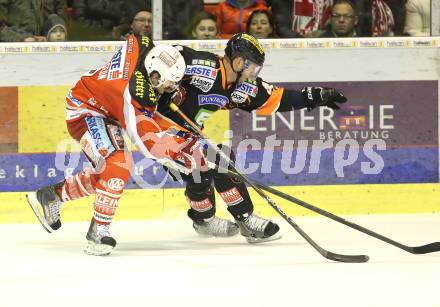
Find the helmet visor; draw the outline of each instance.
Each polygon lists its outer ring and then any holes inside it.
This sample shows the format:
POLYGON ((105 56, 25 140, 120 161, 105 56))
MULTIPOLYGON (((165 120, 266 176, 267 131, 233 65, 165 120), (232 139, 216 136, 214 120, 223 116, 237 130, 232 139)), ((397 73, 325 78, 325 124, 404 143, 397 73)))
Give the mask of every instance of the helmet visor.
POLYGON ((248 59, 246 59, 244 63, 244 68, 242 74, 247 76, 248 79, 254 80, 257 78, 263 67, 262 65, 259 65, 253 62, 248 59))

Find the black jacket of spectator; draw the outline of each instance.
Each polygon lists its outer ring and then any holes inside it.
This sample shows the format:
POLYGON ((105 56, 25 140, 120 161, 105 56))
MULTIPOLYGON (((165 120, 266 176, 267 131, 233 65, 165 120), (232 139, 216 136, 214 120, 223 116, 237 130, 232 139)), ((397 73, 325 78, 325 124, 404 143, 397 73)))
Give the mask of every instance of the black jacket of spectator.
POLYGON ((403 35, 405 22, 405 11, 406 13, 405 6, 406 0, 385 0, 385 2, 390 8, 392 10, 395 24, 394 29, 394 34, 395 36, 399 36, 403 35))
MULTIPOLYGON (((355 0, 358 9, 359 15, 359 20, 357 28, 357 31, 360 37, 361 36, 367 37, 372 36, 372 24, 373 20, 372 11, 372 0, 355 0)), ((390 8, 393 14, 394 22, 395 20, 394 33, 396 35, 402 35, 403 31, 405 14, 405 0, 383 0, 390 8)))
POLYGON ((333 31, 331 29, 327 28, 327 30, 320 35, 319 36, 319 37, 326 38, 332 38, 337 37, 333 31))
MULTIPOLYGON (((319 35, 319 37, 324 38, 333 38, 338 37, 332 30, 330 24, 323 33, 319 35)), ((356 31, 352 34, 354 35, 349 37, 357 37, 356 32, 356 31)))
POLYGON ((272 12, 275 20, 276 28, 278 35, 283 38, 298 38, 302 36, 299 33, 292 31, 292 10, 293 0, 272 0, 272 12))
POLYGON ((358 34, 359 32, 359 36, 372 36, 372 1, 370 0, 355 0, 358 9, 359 15, 359 19, 357 29, 358 34))
POLYGON ((191 22, 192 18, 196 13, 204 10, 204 4, 203 0, 163 0, 163 39, 182 39, 186 38, 185 30, 191 22))
POLYGON ((130 1, 125 1, 125 10, 128 18, 128 22, 131 23, 132 20, 136 14, 140 11, 147 11, 152 12, 151 0, 128 0, 130 1))
POLYGON ((81 25, 86 27, 91 26, 101 27, 111 31, 112 27, 124 22, 128 22, 125 18, 126 14, 124 10, 123 1, 115 0, 75 0, 73 3, 73 10, 75 19, 79 21, 81 25))
POLYGON ((43 0, 43 7, 44 13, 46 17, 50 15, 51 14, 56 14, 66 20, 66 13, 67 1, 65 0, 43 0))

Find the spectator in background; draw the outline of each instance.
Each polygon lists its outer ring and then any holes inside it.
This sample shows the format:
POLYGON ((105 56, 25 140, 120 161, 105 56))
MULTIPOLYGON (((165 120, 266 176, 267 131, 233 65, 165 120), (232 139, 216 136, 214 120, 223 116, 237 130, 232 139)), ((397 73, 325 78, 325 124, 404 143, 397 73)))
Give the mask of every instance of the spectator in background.
POLYGON ((401 36, 408 35, 404 33, 404 31, 406 10, 405 8, 405 4, 408 0, 385 0, 385 3, 388 5, 392 12, 394 21, 394 25, 393 30, 394 36, 401 36))
POLYGON ((0 41, 7 42, 18 42, 22 41, 29 42, 39 42, 46 41, 45 33, 43 31, 44 22, 50 13, 55 13, 55 3, 61 3, 61 1, 41 0, 35 0, 31 1, 27 0, 0 0, 0 41))
POLYGON ((430 0, 408 0, 406 4, 406 18, 405 27, 404 31, 411 36, 430 36, 430 26, 431 22, 430 17, 430 0))
POLYGON ((235 34, 239 32, 244 32, 246 29, 246 24, 249 17, 253 10, 259 10, 268 9, 264 0, 227 0, 217 5, 215 12, 217 18, 217 22, 220 33, 221 38, 230 38, 235 34))
POLYGON ((130 28, 126 34, 121 36, 121 40, 126 40, 129 35, 132 34, 151 37, 152 32, 153 28, 153 15, 148 11, 138 11, 131 21, 130 28))
POLYGON ((190 24, 193 17, 196 13, 204 10, 204 4, 203 0, 163 0, 163 39, 183 39, 187 38, 187 30, 190 24))
POLYGON ((50 42, 55 42, 66 41, 67 39, 67 30, 65 21, 60 17, 56 14, 50 14, 44 24, 44 33, 46 33, 46 40, 50 42))
POLYGON ((325 30, 330 18, 332 0, 304 0, 300 1, 296 0, 272 0, 272 12, 275 18, 277 31, 280 37, 291 38, 296 38, 308 35, 314 31, 319 30, 325 30))
POLYGON ((66 21, 67 20, 66 13, 67 5, 67 1, 65 0, 42 0, 43 4, 44 15, 48 18, 48 16, 52 14, 56 14, 66 21))
POLYGON ((266 38, 273 38, 277 37, 275 31, 275 25, 274 21, 273 16, 270 11, 266 10, 256 10, 252 12, 247 21, 246 31, 254 36, 259 39, 266 38))
POLYGON ((196 14, 191 22, 191 26, 188 32, 188 39, 216 39, 218 36, 218 30, 215 15, 205 11, 203 11, 196 14))
POLYGON ((133 20, 133 16, 135 16, 138 12, 143 11, 153 12, 152 11, 152 9, 151 0, 130 0, 124 2, 125 11, 127 16, 128 16, 130 21, 133 20))
POLYGON ((117 0, 75 0, 73 3, 73 10, 75 21, 75 33, 79 36, 75 39, 84 40, 106 40, 117 39, 120 37, 114 37, 112 35, 114 27, 121 27, 122 24, 128 24, 128 20, 125 9, 124 2, 117 0))
POLYGON ((131 25, 132 33, 138 35, 151 37, 152 31, 152 13, 148 11, 139 11, 134 17, 131 23, 131 25))
POLYGON ((394 25, 394 19, 393 14, 389 6, 382 0, 356 0, 356 4, 358 8, 359 12, 358 35, 361 36, 371 36, 375 37, 380 36, 390 36, 394 35, 393 31, 394 25))
POLYGON ((358 16, 357 9, 354 3, 350 0, 335 0, 335 1, 332 7, 331 14, 330 22, 327 27, 327 30, 325 31, 318 30, 312 33, 311 37, 356 37, 357 35, 355 27, 357 26, 358 22, 358 16))

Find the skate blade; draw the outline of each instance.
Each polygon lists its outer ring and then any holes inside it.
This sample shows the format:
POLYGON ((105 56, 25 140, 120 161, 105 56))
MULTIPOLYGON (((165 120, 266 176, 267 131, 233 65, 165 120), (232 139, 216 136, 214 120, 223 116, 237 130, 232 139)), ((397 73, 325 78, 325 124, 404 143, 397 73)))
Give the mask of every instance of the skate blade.
POLYGON ((211 237, 224 238, 236 236, 239 232, 238 226, 233 232, 229 233, 215 234, 207 232, 198 227, 193 225, 193 228, 198 235, 202 237, 211 237))
POLYGON ((44 213, 40 212, 39 208, 41 208, 41 205, 37 199, 36 194, 36 192, 31 192, 27 194, 26 193, 26 198, 29 205, 43 227, 47 232, 51 233, 54 231, 47 222, 44 216, 44 213))
POLYGON ((220 234, 215 234, 203 233, 196 231, 196 232, 200 237, 204 237, 206 238, 210 237, 221 238, 227 238, 235 236, 239 233, 238 231, 230 234, 224 234, 218 235, 220 234))
POLYGON ((87 255, 100 256, 105 256, 109 255, 112 251, 114 247, 111 246, 106 244, 98 244, 94 242, 90 241, 88 241, 88 243, 86 247, 85 246, 84 251, 87 255))
POLYGON ((267 242, 278 240, 282 238, 282 235, 280 234, 274 234, 273 236, 266 238, 262 238, 246 237, 247 242, 251 244, 255 244, 267 242))

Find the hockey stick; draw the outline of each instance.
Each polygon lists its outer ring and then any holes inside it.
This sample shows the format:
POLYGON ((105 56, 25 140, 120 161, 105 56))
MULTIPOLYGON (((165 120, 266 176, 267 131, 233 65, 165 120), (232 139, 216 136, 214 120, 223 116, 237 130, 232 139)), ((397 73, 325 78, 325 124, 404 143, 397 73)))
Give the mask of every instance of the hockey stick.
MULTIPOLYGON (((255 181, 252 183, 259 188, 268 192, 312 211, 326 217, 336 221, 354 229, 376 238, 406 251, 413 254, 424 254, 436 252, 440 251, 440 242, 434 242, 419 246, 415 246, 413 247, 405 245, 382 235, 364 227, 344 219, 332 213, 318 207, 312 205, 299 199, 275 189, 255 181)), ((228 172, 231 176, 240 177, 240 174, 232 170, 227 170, 223 168, 219 168, 224 172, 228 172)))
MULTIPOLYGON (((259 188, 268 192, 312 211, 326 217, 343 224, 349 227, 359 231, 383 241, 406 251, 413 254, 424 254, 436 252, 440 251, 440 242, 434 242, 419 246, 414 246, 414 247, 405 245, 364 227, 344 219, 332 213, 318 207, 312 205, 299 199, 268 186, 255 181, 252 183, 259 188)), ((234 170, 227 170, 223 168, 218 168, 225 172, 227 172, 232 176, 240 178, 242 176, 234 170)))
POLYGON ((262 198, 266 200, 269 205, 290 225, 317 251, 325 258, 330 260, 342 262, 358 263, 367 262, 370 258, 366 255, 346 255, 334 253, 326 250, 319 245, 292 220, 282 209, 278 207, 274 201, 270 198, 246 176, 237 171, 233 162, 226 156, 224 152, 219 149, 203 132, 200 128, 193 123, 173 102, 169 106, 171 110, 179 114, 179 115, 192 129, 196 134, 204 139, 210 147, 214 150, 229 163, 233 173, 242 180, 250 185, 262 198))
POLYGON ((440 242, 435 242, 419 246, 412 247, 405 245, 359 225, 344 219, 338 216, 320 208, 314 206, 308 203, 296 198, 292 196, 260 183, 254 182, 255 185, 261 189, 308 209, 319 214, 343 224, 368 235, 395 246, 408 252, 414 254, 423 254, 435 252, 440 251, 440 242))
MULTIPOLYGON (((398 242, 391 239, 373 231, 364 227, 344 219, 332 213, 318 207, 312 205, 299 199, 275 189, 255 181, 252 183, 259 188, 305 208, 350 227, 354 229, 376 238, 406 251, 413 254, 424 254, 436 252, 440 251, 440 242, 434 242, 419 246, 411 247, 398 242)), ((220 170, 224 172, 228 172, 230 176, 240 178, 240 174, 239 174, 232 170, 228 170, 223 168, 217 167, 220 170)))

